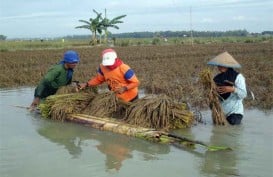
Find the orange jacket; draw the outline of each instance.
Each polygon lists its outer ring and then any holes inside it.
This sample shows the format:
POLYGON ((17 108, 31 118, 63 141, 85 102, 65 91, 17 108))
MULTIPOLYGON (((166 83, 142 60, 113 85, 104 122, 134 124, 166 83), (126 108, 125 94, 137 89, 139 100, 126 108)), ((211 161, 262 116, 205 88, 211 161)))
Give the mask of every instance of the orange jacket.
POLYGON ((134 71, 127 65, 123 63, 120 65, 112 70, 102 65, 100 65, 96 76, 88 81, 88 85, 91 86, 96 86, 101 84, 104 82, 108 83, 109 90, 114 91, 118 88, 123 87, 127 87, 127 91, 126 91, 121 94, 116 94, 118 98, 120 98, 125 101, 128 102, 130 101, 138 95, 138 91, 139 81, 134 73, 134 71))

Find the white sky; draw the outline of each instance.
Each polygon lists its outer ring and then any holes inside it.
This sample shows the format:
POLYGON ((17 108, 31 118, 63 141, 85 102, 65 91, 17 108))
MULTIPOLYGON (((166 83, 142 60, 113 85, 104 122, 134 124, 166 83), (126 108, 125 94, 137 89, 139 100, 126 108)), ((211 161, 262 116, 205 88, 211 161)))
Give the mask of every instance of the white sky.
POLYGON ((49 37, 58 37, 70 35, 92 34, 86 29, 75 29, 76 26, 84 25, 77 20, 87 20, 96 16, 93 9, 103 13, 105 8, 107 9, 107 17, 111 19, 120 15, 128 15, 122 19, 124 23, 117 25, 121 28, 117 30, 109 28, 109 31, 113 33, 151 31, 164 31, 168 30, 173 31, 190 30, 190 6, 192 10, 192 29, 198 31, 220 31, 244 29, 250 32, 260 32, 268 30, 273 31, 273 0, 133 0, 41 0, 0 0, 0 33, 10 38, 29 38, 36 37, 40 38, 49 37))

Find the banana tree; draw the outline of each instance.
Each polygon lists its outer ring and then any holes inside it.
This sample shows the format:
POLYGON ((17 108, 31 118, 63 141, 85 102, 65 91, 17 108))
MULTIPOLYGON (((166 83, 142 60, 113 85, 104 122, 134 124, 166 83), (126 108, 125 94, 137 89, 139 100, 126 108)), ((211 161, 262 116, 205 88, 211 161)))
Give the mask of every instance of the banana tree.
POLYGON ((116 24, 122 23, 124 22, 119 19, 126 17, 126 15, 122 15, 117 17, 116 17, 111 20, 107 19, 106 19, 102 21, 104 28, 105 37, 105 41, 107 41, 108 36, 108 32, 107 28, 112 28, 119 29, 119 28, 116 24))
POLYGON ((83 25, 75 27, 76 28, 82 28, 90 30, 92 34, 91 37, 90 45, 91 44, 96 44, 97 42, 97 33, 98 31, 101 35, 102 28, 101 30, 101 21, 100 21, 102 14, 100 13, 98 13, 96 18, 90 18, 89 21, 84 20, 80 20, 78 21, 86 24, 84 25, 83 25))
MULTIPOLYGON (((126 15, 122 15, 114 18, 112 19, 108 19, 106 15, 106 8, 105 10, 105 15, 103 19, 101 16, 101 20, 100 24, 101 22, 100 29, 102 29, 104 32, 104 41, 106 44, 108 37, 108 33, 109 33, 107 29, 110 28, 120 29, 119 28, 117 25, 117 24, 122 23, 124 22, 119 19, 121 19, 125 17, 126 17, 126 15)), ((95 10, 93 8, 93 12, 97 14, 98 15, 102 13, 99 13, 95 10)))

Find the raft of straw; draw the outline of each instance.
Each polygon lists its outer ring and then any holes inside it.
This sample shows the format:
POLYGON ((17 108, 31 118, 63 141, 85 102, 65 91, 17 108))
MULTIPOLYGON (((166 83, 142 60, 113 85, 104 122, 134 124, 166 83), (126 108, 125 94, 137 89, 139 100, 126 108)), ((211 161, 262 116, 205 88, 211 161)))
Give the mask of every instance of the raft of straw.
POLYGON ((185 103, 179 103, 174 101, 169 97, 165 95, 150 95, 132 102, 125 102, 117 98, 114 92, 109 92, 97 94, 97 93, 93 91, 82 92, 49 96, 40 107, 42 116, 52 119, 65 120, 68 114, 78 113, 100 117, 114 117, 123 121, 129 124, 147 128, 151 128, 168 130, 189 127, 193 124, 194 119, 194 115, 187 107, 185 103))
POLYGON ((151 141, 168 144, 172 144, 178 147, 192 147, 196 144, 206 147, 210 151, 229 149, 227 147, 215 146, 209 146, 202 142, 191 140, 187 138, 168 133, 164 130, 191 126, 193 122, 193 115, 185 104, 175 102, 165 95, 152 96, 148 96, 131 103, 126 103, 116 98, 114 93, 110 92, 98 94, 92 90, 88 92, 83 92, 66 94, 54 95, 50 96, 39 106, 43 117, 60 120, 70 121, 87 125, 98 129, 140 138, 151 141), (122 117, 120 119, 114 118, 109 118, 105 115, 118 115, 122 117))
POLYGON ((205 95, 204 95, 207 99, 206 101, 210 108, 212 112, 212 116, 213 122, 215 125, 227 125, 227 121, 223 112, 219 99, 219 94, 217 93, 215 81, 214 83, 211 70, 207 69, 204 69, 200 74, 201 81, 204 87, 205 91, 205 95))

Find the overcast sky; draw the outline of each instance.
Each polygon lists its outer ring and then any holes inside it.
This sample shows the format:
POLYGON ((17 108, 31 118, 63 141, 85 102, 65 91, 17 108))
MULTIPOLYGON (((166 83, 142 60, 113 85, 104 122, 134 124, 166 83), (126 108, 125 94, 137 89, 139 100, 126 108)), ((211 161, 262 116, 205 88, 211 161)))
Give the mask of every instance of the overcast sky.
POLYGON ((0 33, 10 38, 25 38, 36 37, 40 38, 51 37, 59 37, 69 35, 91 34, 87 29, 75 29, 75 26, 84 25, 77 20, 87 20, 91 17, 95 17, 94 9, 100 12, 104 12, 105 7, 107 10, 107 17, 111 19, 117 16, 125 14, 127 16, 123 19, 124 23, 119 25, 120 30, 108 29, 113 33, 151 31, 164 31, 169 30, 173 31, 190 30, 190 21, 192 21, 192 29, 199 31, 223 31, 230 30, 245 29, 250 32, 260 32, 268 30, 273 30, 273 0, 133 0, 41 0, 0 0, 0 33))

